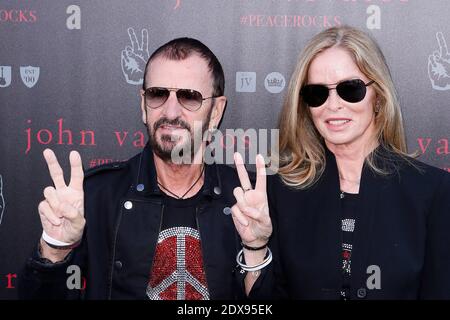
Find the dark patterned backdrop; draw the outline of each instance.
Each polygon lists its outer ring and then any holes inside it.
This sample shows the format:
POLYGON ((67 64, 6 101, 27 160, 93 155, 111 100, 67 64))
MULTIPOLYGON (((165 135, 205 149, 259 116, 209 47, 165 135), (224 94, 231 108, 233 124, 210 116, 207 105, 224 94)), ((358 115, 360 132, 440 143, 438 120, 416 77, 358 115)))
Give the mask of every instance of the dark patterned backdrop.
POLYGON ((419 151, 424 162, 449 170, 450 102, 450 1, 432 0, 140 0, 127 1, 117 0, 0 1, 0 299, 16 298, 16 275, 39 238, 41 231, 37 208, 44 187, 51 183, 42 153, 47 146, 53 148, 67 171, 69 150, 76 149, 81 153, 86 168, 110 161, 126 159, 140 151, 146 140, 145 130, 141 123, 138 92, 144 64, 150 53, 162 44, 176 37, 185 36, 198 38, 214 51, 224 66, 226 77, 226 94, 229 100, 221 128, 275 128, 285 90, 298 54, 309 38, 326 27, 347 24, 359 27, 371 33, 379 42, 389 63, 398 91, 404 115, 409 151, 419 151))

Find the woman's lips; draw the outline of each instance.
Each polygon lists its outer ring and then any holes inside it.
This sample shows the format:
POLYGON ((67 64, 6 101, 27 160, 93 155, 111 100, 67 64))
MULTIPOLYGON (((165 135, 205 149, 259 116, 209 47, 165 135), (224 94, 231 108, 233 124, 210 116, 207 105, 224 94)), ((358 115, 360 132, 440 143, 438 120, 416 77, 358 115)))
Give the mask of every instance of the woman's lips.
POLYGON ((352 120, 347 118, 332 118, 325 120, 325 121, 327 128, 333 131, 339 131, 343 130, 349 125, 352 120))

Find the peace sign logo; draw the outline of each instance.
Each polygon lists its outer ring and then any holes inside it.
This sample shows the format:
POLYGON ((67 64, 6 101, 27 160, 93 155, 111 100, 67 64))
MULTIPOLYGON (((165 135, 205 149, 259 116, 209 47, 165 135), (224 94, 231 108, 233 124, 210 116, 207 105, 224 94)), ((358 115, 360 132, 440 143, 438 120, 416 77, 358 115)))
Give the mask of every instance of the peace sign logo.
POLYGON ((200 237, 197 230, 187 227, 176 227, 164 230, 160 233, 156 250, 149 283, 147 289, 147 296, 153 300, 209 300, 209 295, 206 282, 206 278, 203 267, 203 261, 201 253, 200 237))

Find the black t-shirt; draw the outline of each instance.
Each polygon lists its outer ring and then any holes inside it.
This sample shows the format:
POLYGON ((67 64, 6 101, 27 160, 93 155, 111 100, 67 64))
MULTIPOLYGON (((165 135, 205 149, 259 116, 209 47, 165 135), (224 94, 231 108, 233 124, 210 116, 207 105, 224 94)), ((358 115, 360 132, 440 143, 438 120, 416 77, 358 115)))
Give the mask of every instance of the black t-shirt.
POLYGON ((160 231, 171 228, 183 226, 184 227, 188 227, 197 230, 196 215, 196 209, 199 203, 201 196, 200 190, 197 194, 190 198, 184 199, 177 199, 167 195, 163 195, 162 202, 164 206, 163 213, 162 222, 160 231))
POLYGON ((342 266, 343 284, 341 292, 341 299, 350 299, 349 291, 350 293, 351 268, 351 264, 353 244, 353 236, 356 224, 357 212, 357 203, 359 199, 359 194, 353 194, 349 193, 341 192, 341 203, 343 216, 342 217, 342 241, 343 239, 342 248, 342 266))
POLYGON ((209 299, 209 295, 204 268, 201 248, 201 244, 196 215, 201 196, 200 190, 195 196, 187 199, 178 199, 165 195, 163 197, 163 211, 160 231, 147 290, 147 295, 149 299, 164 300, 198 300, 209 299))

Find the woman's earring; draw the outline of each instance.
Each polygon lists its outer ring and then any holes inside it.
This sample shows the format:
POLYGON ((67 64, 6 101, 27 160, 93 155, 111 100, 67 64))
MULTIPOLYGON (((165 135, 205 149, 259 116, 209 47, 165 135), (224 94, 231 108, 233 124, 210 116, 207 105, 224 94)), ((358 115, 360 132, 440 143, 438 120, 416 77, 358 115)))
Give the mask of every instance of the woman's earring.
POLYGON ((375 111, 375 114, 378 114, 380 110, 381 106, 380 107, 380 102, 378 99, 376 102, 374 113, 375 111))

